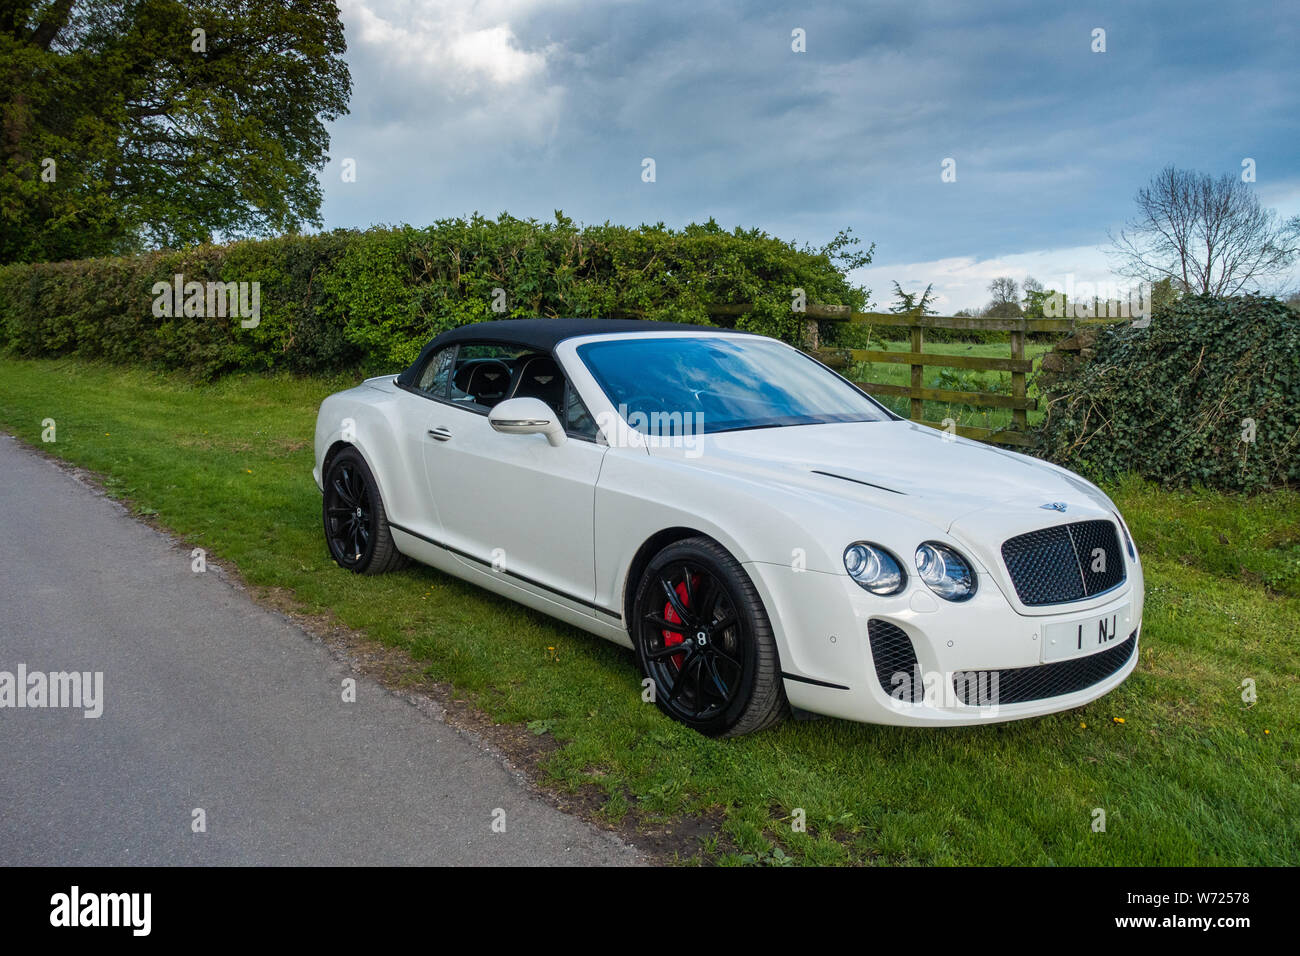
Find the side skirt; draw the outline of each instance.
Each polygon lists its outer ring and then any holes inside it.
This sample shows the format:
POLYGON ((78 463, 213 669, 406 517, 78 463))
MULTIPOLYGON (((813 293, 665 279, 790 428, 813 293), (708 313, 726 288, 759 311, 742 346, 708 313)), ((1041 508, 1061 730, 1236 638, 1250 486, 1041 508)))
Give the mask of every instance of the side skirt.
POLYGON ((407 529, 390 523, 402 552, 428 565, 630 649, 632 644, 623 624, 622 616, 598 605, 547 587, 520 575, 493 570, 491 564, 407 529))

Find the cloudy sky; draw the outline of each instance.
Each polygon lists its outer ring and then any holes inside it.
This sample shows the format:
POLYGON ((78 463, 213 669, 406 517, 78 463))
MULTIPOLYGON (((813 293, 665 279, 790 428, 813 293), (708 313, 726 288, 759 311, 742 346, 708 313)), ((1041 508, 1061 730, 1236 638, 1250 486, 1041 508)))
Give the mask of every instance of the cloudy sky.
POLYGON ((895 278, 909 288, 934 282, 943 312, 983 304, 991 276, 1031 274, 1052 286, 1107 278, 1106 235, 1133 213, 1133 193, 1166 163, 1214 173, 1240 172, 1243 158, 1254 159, 1260 198, 1286 215, 1300 213, 1299 11, 1293 2, 944 2, 866 3, 657 0, 653 2, 340 0, 354 85, 351 114, 332 125, 331 164, 323 171, 326 227, 430 221, 475 212, 549 218, 557 208, 580 222, 663 222, 676 226, 713 217, 724 226, 758 227, 785 239, 821 245, 845 226, 876 247, 874 264, 854 277, 885 302, 895 278), (343 160, 356 163, 356 182, 342 182, 343 160), (654 158, 656 180, 642 182, 642 163, 654 158), (806 53, 791 50, 795 29, 804 30, 806 53), (954 160, 955 182, 941 181, 945 159, 954 160), (1095 29, 1104 29, 1105 52, 1093 52, 1095 29))

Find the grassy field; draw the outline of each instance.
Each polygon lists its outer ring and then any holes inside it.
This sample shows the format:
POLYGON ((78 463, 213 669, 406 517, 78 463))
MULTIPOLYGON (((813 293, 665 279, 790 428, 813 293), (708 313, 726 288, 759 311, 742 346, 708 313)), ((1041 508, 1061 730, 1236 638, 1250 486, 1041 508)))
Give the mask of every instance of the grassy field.
MULTIPOLYGON (((1011 395, 1011 374, 1006 372, 947 369, 941 366, 926 366, 924 373, 925 387, 962 391, 979 391, 1011 395)), ((1012 418, 1011 410, 980 407, 926 400, 923 413, 926 420, 939 423, 950 416, 957 424, 995 429, 1010 426, 1012 418)), ((847 377, 857 381, 907 386, 911 381, 911 366, 889 363, 859 362, 847 371, 847 377)), ((923 351, 930 354, 1011 358, 1009 342, 969 343, 925 342, 923 351)), ((904 397, 878 396, 881 402, 898 414, 908 417, 910 400, 904 397)), ((902 352, 911 351, 907 341, 876 341, 870 347, 874 349, 902 352)), ((1025 351, 1026 357, 1035 361, 1050 349, 1050 344, 1028 342, 1025 351)), ((1041 419, 1043 410, 1030 410, 1026 415, 1031 426, 1041 419)), ((1038 398, 1038 391, 1030 375, 1026 397, 1038 398)))
POLYGON ((330 562, 319 529, 319 495, 310 476, 316 404, 343 380, 239 377, 202 387, 145 372, 66 362, 0 359, 0 425, 39 448, 101 474, 110 492, 239 571, 252 586, 289 594, 304 612, 327 612, 373 639, 404 650, 497 721, 518 723, 559 742, 543 763, 544 784, 563 791, 597 788, 605 818, 645 824, 695 817, 720 824, 686 858, 721 863, 910 864, 1300 864, 1300 687, 1300 494, 1278 492, 1246 500, 1205 493, 1173 494, 1135 480, 1113 490, 1144 553, 1148 590, 1141 662, 1134 676, 1114 693, 1080 710, 1036 720, 979 728, 908 730, 832 721, 788 722, 774 731, 732 741, 711 741, 673 724, 640 699, 639 677, 631 654, 421 566, 376 579, 347 575, 330 562), (56 420, 57 442, 41 444, 42 419, 56 420), (807 833, 793 832, 789 820, 797 807, 806 812, 807 833), (1095 808, 1106 810, 1106 832, 1092 832, 1095 808), (1243 702, 1242 686, 1253 680, 1258 702, 1243 702))

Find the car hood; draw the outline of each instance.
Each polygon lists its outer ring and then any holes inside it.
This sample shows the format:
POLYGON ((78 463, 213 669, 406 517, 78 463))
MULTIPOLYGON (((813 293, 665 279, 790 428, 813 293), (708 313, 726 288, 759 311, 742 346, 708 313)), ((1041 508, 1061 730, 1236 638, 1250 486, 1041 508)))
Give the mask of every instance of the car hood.
POLYGON ((727 432, 694 436, 695 447, 686 449, 651 444, 651 453, 677 455, 701 468, 734 473, 740 478, 777 483, 805 492, 874 505, 895 513, 906 514, 949 533, 962 517, 990 511, 1001 528, 1016 526, 1041 527, 1084 516, 1110 515, 1109 501, 1097 487, 1054 465, 978 442, 952 436, 912 422, 888 421, 797 426, 727 432), (1069 516, 1043 506, 1057 502, 1065 504, 1069 516))

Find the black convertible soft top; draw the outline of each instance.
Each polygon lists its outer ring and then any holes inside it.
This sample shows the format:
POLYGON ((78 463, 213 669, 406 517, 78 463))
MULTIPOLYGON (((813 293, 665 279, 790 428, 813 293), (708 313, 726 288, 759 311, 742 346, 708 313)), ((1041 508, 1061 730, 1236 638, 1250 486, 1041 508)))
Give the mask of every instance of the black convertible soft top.
POLYGON ((587 335, 638 332, 708 332, 731 331, 717 327, 659 321, 576 318, 536 318, 493 321, 469 324, 441 333, 426 345, 413 365, 400 374, 397 381, 404 385, 412 385, 420 368, 431 353, 448 345, 458 343, 495 343, 522 346, 550 354, 557 344, 566 339, 587 335))

